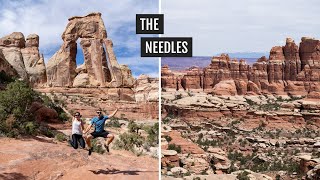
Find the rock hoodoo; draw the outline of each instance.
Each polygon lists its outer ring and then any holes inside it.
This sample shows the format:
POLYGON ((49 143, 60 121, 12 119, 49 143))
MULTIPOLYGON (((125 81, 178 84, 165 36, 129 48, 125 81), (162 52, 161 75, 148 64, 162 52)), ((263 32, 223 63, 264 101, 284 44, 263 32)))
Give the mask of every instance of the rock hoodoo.
POLYGON ((128 67, 124 65, 119 65, 114 54, 112 41, 107 38, 107 33, 100 13, 92 13, 88 15, 81 17, 76 16, 76 17, 69 18, 69 22, 62 36, 63 43, 61 47, 48 62, 47 69, 48 85, 56 87, 63 86, 79 86, 79 81, 81 86, 119 87, 133 87, 134 83, 134 80, 128 67), (84 56, 84 60, 83 71, 77 72, 76 62, 77 46, 76 40, 81 39, 80 43, 84 56))
POLYGON ((291 38, 287 38, 285 46, 275 46, 270 51, 269 59, 262 57, 255 62, 252 66, 248 65, 243 58, 239 61, 235 59, 230 59, 227 54, 221 54, 221 56, 213 57, 210 64, 204 69, 195 68, 195 67, 188 69, 182 76, 180 72, 177 76, 171 71, 168 66, 163 66, 161 80, 163 88, 174 88, 178 90, 186 90, 190 89, 197 90, 202 90, 208 93, 212 93, 218 95, 234 95, 257 94, 297 95, 306 95, 311 93, 313 95, 320 91, 319 87, 320 77, 320 40, 316 40, 312 38, 302 37, 299 48, 291 38), (225 87, 227 91, 224 91, 225 87))

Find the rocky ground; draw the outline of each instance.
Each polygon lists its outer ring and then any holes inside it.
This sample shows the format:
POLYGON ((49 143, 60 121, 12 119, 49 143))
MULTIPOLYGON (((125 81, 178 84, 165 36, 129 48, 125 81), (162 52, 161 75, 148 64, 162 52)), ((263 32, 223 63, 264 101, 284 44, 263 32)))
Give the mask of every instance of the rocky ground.
MULTIPOLYGON (((36 137, 25 137, 18 139, 4 138, 0 138, 1 147, 0 148, 0 179, 86 179, 158 179, 158 171, 157 148, 154 148, 152 153, 138 156, 131 152, 122 150, 116 150, 111 146, 111 152, 102 154, 95 152, 90 156, 88 156, 88 150, 80 149, 75 150, 64 141, 60 142, 55 138, 51 138, 38 136, 36 137)), ((67 124, 52 124, 51 127, 69 136, 71 127, 67 124)), ((121 128, 108 128, 108 130, 115 134, 117 139, 119 134, 127 131, 126 121, 119 121, 123 124, 121 128)))
POLYGON ((320 102, 316 99, 312 99, 301 96, 292 97, 288 96, 259 95, 253 96, 215 96, 201 92, 183 91, 177 91, 167 88, 162 91, 162 111, 163 115, 162 138, 162 175, 167 179, 183 177, 187 179, 240 179, 246 177, 253 179, 298 179, 305 178, 314 179, 319 178, 320 156, 319 148, 320 143, 319 118, 320 102))

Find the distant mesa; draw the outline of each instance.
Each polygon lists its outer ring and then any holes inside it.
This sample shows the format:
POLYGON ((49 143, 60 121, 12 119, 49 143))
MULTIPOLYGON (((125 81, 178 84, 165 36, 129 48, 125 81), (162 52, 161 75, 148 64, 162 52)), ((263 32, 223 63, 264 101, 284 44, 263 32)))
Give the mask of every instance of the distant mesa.
POLYGON ((39 54, 39 36, 35 34, 30 34, 26 39, 21 32, 15 32, 0 39, 0 71, 3 71, 11 75, 15 75, 20 78, 29 81, 33 87, 104 87, 119 88, 117 87, 133 88, 135 80, 132 75, 131 70, 125 65, 119 65, 113 50, 113 44, 111 40, 107 38, 107 33, 100 13, 92 13, 85 16, 77 16, 69 18, 69 22, 66 27, 62 35, 62 44, 59 50, 51 57, 45 66, 43 55, 39 54), (80 39, 80 43, 84 56, 84 64, 77 68, 76 62, 77 46, 76 40, 80 39))
POLYGON ((300 46, 296 45, 293 39, 287 38, 285 46, 276 46, 271 48, 268 60, 265 56, 258 59, 252 66, 247 64, 245 60, 241 59, 239 60, 230 58, 227 53, 212 57, 211 64, 204 68, 199 68, 195 67, 188 69, 181 77, 181 73, 178 75, 170 70, 168 66, 163 66, 161 73, 161 83, 162 88, 172 88, 178 90, 199 90, 218 95, 237 95, 256 94, 299 95, 307 95, 317 97, 320 91, 320 41, 312 38, 302 36, 300 46))

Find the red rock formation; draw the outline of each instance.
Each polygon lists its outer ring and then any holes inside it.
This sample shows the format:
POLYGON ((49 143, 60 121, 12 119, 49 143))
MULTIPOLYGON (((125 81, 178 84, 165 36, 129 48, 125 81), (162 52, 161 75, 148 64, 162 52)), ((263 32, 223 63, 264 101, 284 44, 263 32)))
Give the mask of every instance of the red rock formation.
MULTIPOLYGON (((202 70, 192 68, 188 70, 186 75, 183 76, 181 84, 186 89, 202 89, 206 92, 222 95, 237 95, 269 93, 282 95, 286 94, 291 95, 306 95, 312 92, 312 98, 320 94, 320 41, 310 38, 302 37, 299 48, 291 38, 287 38, 285 46, 276 46, 271 48, 269 59, 262 57, 255 62, 252 66, 247 65, 244 60, 230 60, 229 56, 225 54, 221 54, 221 56, 213 57, 211 62, 207 67, 202 70)), ((168 66, 162 68, 162 74, 163 88, 175 88, 181 85, 175 80, 177 78, 172 71, 168 72, 168 66), (173 83, 169 83, 171 79, 173 83)))
POLYGON ((133 87, 134 83, 134 80, 128 67, 124 65, 119 65, 114 54, 112 46, 113 46, 112 41, 107 38, 107 33, 100 13, 93 13, 82 17, 75 17, 69 18, 69 22, 62 36, 63 44, 60 49, 48 62, 47 68, 48 84, 50 86, 73 86, 80 87, 84 86, 117 87, 133 87), (84 64, 86 71, 79 74, 76 71, 76 60, 77 46, 76 41, 80 38, 81 40, 80 44, 83 50, 84 56, 84 64), (105 46, 106 52, 104 49, 105 46))
POLYGON ((177 90, 182 89, 181 80, 179 80, 179 77, 172 73, 168 66, 166 65, 161 68, 161 87, 165 87, 172 88, 177 90))
POLYGON ((202 73, 200 69, 201 68, 196 67, 192 67, 187 70, 187 74, 183 76, 182 81, 182 87, 184 87, 186 89, 187 86, 190 89, 202 89, 203 85, 202 77, 202 73))
POLYGON ((301 63, 299 53, 299 48, 291 38, 287 38, 286 43, 287 44, 283 47, 283 51, 285 59, 284 78, 284 80, 290 80, 295 81, 296 79, 297 74, 299 74, 301 70, 301 63))
POLYGON ((5 58, 1 50, 0 51, 0 72, 4 72, 7 75, 17 77, 18 75, 17 71, 15 70, 5 58))
POLYGON ((38 47, 39 47, 39 36, 35 34, 30 35, 25 39, 23 34, 19 32, 15 32, 11 34, 0 39, 0 48, 4 55, 4 57, 12 66, 18 73, 20 78, 24 79, 29 81, 32 86, 44 86, 47 80, 46 77, 46 73, 44 61, 43 56, 40 55, 38 47))
POLYGON ((29 76, 29 82, 30 82, 32 86, 38 86, 36 87, 45 86, 47 81, 46 70, 43 55, 40 55, 39 50, 39 36, 35 34, 30 34, 26 39, 26 47, 22 49, 21 50, 22 55, 25 67, 27 72, 29 76))
POLYGON ((40 122, 59 122, 58 115, 58 113, 53 109, 51 109, 38 102, 34 102, 31 104, 30 111, 30 112, 34 114, 35 118, 35 121, 40 122))
POLYGON ((0 50, 2 50, 2 52, 5 58, 10 64, 18 73, 21 78, 26 80, 28 79, 28 75, 26 71, 21 52, 21 48, 25 48, 25 40, 24 35, 20 32, 15 32, 11 34, 4 37, 0 39, 0 50))

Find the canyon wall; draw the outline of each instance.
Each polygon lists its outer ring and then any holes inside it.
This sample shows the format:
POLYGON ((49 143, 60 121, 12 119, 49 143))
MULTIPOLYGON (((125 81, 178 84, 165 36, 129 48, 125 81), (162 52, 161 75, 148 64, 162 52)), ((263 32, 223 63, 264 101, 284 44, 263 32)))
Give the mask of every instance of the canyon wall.
POLYGON ((320 90, 319 82, 320 80, 320 41, 312 38, 302 37, 299 48, 291 38, 287 38, 285 46, 274 46, 270 51, 269 59, 262 57, 257 60, 252 66, 248 65, 245 60, 232 59, 226 54, 221 54, 221 56, 213 57, 210 64, 206 67, 202 69, 195 67, 188 68, 183 75, 171 72, 168 66, 162 66, 161 77, 162 88, 173 88, 177 90, 200 90, 208 93, 212 93, 218 95, 247 95, 266 94, 289 95, 308 95, 311 97, 318 97, 320 90))

